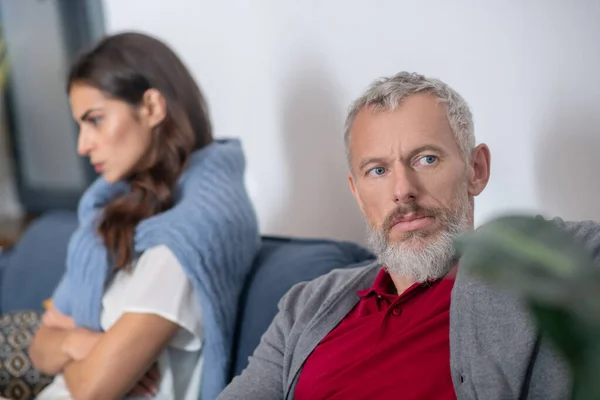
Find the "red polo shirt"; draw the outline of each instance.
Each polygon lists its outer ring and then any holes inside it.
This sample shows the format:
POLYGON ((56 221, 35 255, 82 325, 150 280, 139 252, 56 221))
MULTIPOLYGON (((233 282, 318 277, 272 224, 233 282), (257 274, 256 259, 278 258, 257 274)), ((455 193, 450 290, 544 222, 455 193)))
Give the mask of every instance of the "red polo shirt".
POLYGON ((447 278, 424 284, 414 284, 399 296, 395 294, 395 288, 389 274, 382 268, 370 289, 357 292, 361 299, 351 312, 319 344, 307 360, 300 375, 294 397, 299 400, 332 399, 456 399, 451 378, 449 342, 449 318, 450 296, 455 278, 447 278))

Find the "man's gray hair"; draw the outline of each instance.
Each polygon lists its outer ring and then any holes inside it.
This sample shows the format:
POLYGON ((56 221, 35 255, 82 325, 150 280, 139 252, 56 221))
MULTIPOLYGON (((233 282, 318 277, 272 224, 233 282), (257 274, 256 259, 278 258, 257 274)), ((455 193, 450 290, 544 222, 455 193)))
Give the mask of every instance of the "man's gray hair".
POLYGON ((446 104, 449 123, 463 156, 464 160, 468 162, 475 144, 475 139, 472 115, 466 101, 451 87, 439 80, 425 77, 417 73, 401 72, 391 77, 381 78, 373 82, 366 92, 351 104, 346 120, 344 137, 347 155, 350 163, 350 136, 353 123, 356 116, 364 107, 369 107, 375 110, 384 111, 392 111, 399 107, 402 101, 411 95, 422 92, 432 94, 438 97, 439 101, 446 104))

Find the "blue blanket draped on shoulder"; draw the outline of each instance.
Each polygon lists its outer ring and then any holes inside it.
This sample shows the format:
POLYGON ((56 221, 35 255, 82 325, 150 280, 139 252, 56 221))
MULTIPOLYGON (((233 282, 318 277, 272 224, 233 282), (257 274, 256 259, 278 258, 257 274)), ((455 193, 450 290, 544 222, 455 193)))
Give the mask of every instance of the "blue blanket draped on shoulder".
MULTIPOLYGON (((178 184, 174 208, 141 222, 135 230, 135 250, 139 254, 154 246, 165 245, 173 252, 185 270, 199 296, 203 312, 205 338, 203 348, 204 365, 201 391, 203 399, 214 399, 226 385, 238 301, 243 283, 249 272, 260 244, 256 215, 244 185, 245 158, 239 140, 219 140, 194 153, 178 184)), ((100 331, 101 299, 111 272, 106 250, 96 229, 103 207, 112 199, 128 190, 127 183, 109 184, 100 177, 84 194, 78 208, 79 226, 69 242, 66 272, 54 293, 53 304, 60 311, 73 317, 78 326, 100 331)))

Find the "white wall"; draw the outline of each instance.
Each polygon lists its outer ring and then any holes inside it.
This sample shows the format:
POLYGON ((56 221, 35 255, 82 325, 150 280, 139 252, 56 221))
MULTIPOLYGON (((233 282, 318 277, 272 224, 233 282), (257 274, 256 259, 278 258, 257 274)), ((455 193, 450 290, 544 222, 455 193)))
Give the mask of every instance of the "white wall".
POLYGON ((452 0, 405 1, 401 0, 229 0, 225 1, 159 0, 104 0, 108 31, 139 30, 157 35, 175 48, 194 73, 210 101, 217 135, 242 137, 248 157, 248 184, 260 217, 263 231, 268 233, 334 237, 355 240, 363 239, 363 224, 348 188, 341 132, 347 105, 375 78, 402 70, 415 71, 442 79, 459 91, 473 107, 478 140, 488 143, 492 150, 492 181, 476 204, 476 223, 480 223, 498 213, 513 210, 538 211, 576 219, 589 218, 600 219, 600 73, 600 0, 452 0))

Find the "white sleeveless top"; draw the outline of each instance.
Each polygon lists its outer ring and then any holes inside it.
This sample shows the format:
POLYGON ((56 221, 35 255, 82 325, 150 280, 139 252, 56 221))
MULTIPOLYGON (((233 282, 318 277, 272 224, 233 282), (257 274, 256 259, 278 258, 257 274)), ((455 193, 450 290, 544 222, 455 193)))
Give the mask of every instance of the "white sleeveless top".
MULTIPOLYGON (((132 270, 119 270, 109 284, 102 301, 101 325, 106 332, 125 312, 154 314, 180 325, 179 330, 159 356, 158 361, 160 376, 159 390, 154 400, 197 400, 199 396, 202 365, 203 322, 200 302, 191 282, 177 259, 166 246, 156 246, 144 252, 132 270)), ((35 398, 39 400, 72 400, 63 376, 59 374, 51 384, 35 398)))

